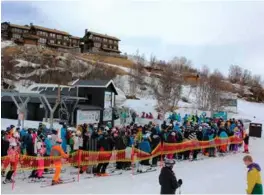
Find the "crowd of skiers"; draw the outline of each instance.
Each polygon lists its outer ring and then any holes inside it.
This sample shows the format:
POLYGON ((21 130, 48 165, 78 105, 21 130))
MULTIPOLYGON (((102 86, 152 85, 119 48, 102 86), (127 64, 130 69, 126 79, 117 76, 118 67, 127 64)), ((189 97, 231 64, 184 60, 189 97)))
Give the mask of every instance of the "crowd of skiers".
MULTIPOLYGON (((124 150, 133 146, 147 153, 151 153, 157 146, 160 142, 175 143, 181 143, 188 140, 193 140, 206 141, 214 139, 216 137, 226 138, 230 136, 235 136, 244 138, 245 144, 244 152, 248 152, 248 137, 245 133, 245 130, 242 122, 238 120, 232 119, 225 121, 222 119, 214 119, 210 118, 186 115, 181 121, 176 117, 170 117, 170 122, 165 122, 160 125, 151 122, 147 125, 142 126, 137 124, 132 124, 121 127, 111 127, 107 125, 89 124, 78 125, 77 129, 69 128, 63 123, 61 130, 50 130, 40 123, 37 129, 32 128, 24 129, 16 128, 12 125, 5 130, 0 131, 2 140, 1 147, 1 156, 4 157, 2 161, 2 175, 5 175, 5 171, 10 164, 11 169, 6 175, 6 182, 11 181, 12 175, 16 168, 17 159, 15 158, 16 154, 25 154, 31 156, 60 156, 67 159, 72 153, 80 149, 86 151, 103 151, 124 150)), ((196 149, 175 154, 166 155, 166 159, 188 160, 189 159, 196 160, 199 152, 214 158, 216 150, 222 153, 230 151, 237 151, 240 145, 232 143, 229 147, 226 145, 219 148, 212 147, 204 150, 196 149)), ((107 175, 106 170, 109 163, 101 163, 93 167, 91 171, 98 175, 107 175)), ((143 166, 156 166, 160 157, 158 156, 151 160, 144 160, 139 163, 143 166)), ((116 170, 123 170, 130 169, 132 163, 126 162, 116 162, 116 170)), ((57 160, 55 177, 53 178, 54 182, 59 182, 59 174, 62 164, 57 160)), ((33 170, 30 177, 34 177, 41 178, 44 170, 33 170)), ((87 167, 81 167, 80 173, 86 171, 87 167)), ((40 164, 44 163, 42 160, 40 164)))

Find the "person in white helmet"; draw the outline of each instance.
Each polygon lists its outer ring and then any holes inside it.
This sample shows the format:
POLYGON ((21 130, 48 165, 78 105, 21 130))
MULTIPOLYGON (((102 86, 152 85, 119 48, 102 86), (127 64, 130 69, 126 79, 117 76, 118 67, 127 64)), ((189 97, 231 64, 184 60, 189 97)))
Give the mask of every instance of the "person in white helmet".
POLYGON ((173 169, 174 163, 175 165, 175 161, 174 159, 170 159, 166 158, 164 159, 165 165, 161 170, 161 172, 159 176, 159 183, 161 186, 161 194, 175 194, 177 188, 179 188, 182 184, 182 180, 180 179, 177 181, 175 174, 172 169, 173 169))

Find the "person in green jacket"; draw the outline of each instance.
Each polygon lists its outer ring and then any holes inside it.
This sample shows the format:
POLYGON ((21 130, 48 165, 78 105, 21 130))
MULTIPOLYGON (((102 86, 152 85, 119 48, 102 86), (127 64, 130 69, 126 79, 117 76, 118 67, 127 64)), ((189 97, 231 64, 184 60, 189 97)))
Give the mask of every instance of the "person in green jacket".
POLYGON ((252 158, 250 155, 246 155, 243 159, 244 162, 248 169, 247 176, 247 191, 246 189, 247 194, 263 194, 263 189, 262 185, 261 172, 260 173, 261 169, 260 166, 258 164, 254 163, 252 158))
POLYGON ((76 133, 72 133, 69 140, 70 150, 71 148, 70 153, 71 155, 74 151, 73 148, 74 144, 74 140, 73 137, 75 134, 76 133))

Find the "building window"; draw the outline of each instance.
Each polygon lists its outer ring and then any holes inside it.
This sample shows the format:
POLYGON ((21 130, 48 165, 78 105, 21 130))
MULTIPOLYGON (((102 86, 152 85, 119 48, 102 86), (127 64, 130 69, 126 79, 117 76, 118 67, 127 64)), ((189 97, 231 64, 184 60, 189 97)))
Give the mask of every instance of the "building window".
POLYGON ((55 41, 54 40, 50 40, 48 41, 52 44, 55 44, 55 41))
POLYGON ((66 46, 68 44, 65 42, 63 42, 63 45, 66 46))
POLYGON ((24 30, 24 33, 28 33, 28 30, 24 30))
POLYGON ((95 40, 100 41, 101 41, 101 38, 99 37, 94 37, 95 40))
POLYGON ((107 48, 107 45, 105 44, 102 46, 105 48, 107 48))
POLYGON ((1 27, 2 30, 7 30, 8 29, 8 25, 4 24, 2 24, 1 27))
POLYGON ((117 41, 114 41, 114 44, 117 44, 117 41))
POLYGON ((20 39, 21 37, 21 35, 19 34, 13 34, 12 37, 16 39, 20 39))
POLYGON ((115 46, 112 48, 117 49, 117 47, 115 46))
POLYGON ((57 39, 62 39, 62 35, 57 35, 57 39))
POLYGON ((43 36, 47 37, 48 35, 48 33, 46 32, 41 31, 37 31, 37 35, 42 36, 43 36))
POLYGON ((57 41, 57 44, 61 44, 61 41, 57 41))
POLYGON ((109 44, 110 42, 112 45, 113 41, 114 40, 109 40, 109 44))
POLYGON ((68 41, 69 39, 69 37, 68 36, 64 36, 63 39, 68 41))
POLYGON ((56 34, 52 33, 50 33, 49 36, 53 38, 57 37, 56 36, 56 34))
POLYGON ((99 43, 94 43, 94 46, 98 48, 102 45, 99 43))
POLYGON ((105 42, 109 41, 105 38, 102 40, 105 42))
POLYGON ((14 33, 22 33, 23 31, 22 30, 17 28, 13 28, 11 31, 14 33))
POLYGON ((38 42, 42 44, 45 44, 47 40, 43 38, 39 38, 38 42))

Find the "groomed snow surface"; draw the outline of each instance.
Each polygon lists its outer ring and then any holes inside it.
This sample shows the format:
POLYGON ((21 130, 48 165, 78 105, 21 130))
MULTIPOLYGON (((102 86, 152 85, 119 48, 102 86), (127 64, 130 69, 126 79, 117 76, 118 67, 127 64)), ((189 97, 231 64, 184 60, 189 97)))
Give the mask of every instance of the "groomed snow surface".
MULTIPOLYGON (((247 170, 242 161, 244 154, 242 153, 235 154, 230 154, 224 157, 210 158, 194 162, 179 162, 173 167, 177 178, 183 180, 183 185, 181 189, 182 194, 246 194, 246 178, 247 170)), ((1 184, 3 194, 12 193, 19 194, 23 193, 30 194, 45 193, 68 194, 72 193, 89 194, 160 194, 160 186, 158 182, 158 178, 160 171, 160 166, 157 171, 133 176, 131 175, 131 171, 127 171, 120 175, 108 177, 104 177, 89 179, 82 179, 85 175, 80 177, 80 181, 78 182, 60 185, 44 188, 40 188, 41 183, 29 183, 20 179, 23 174, 18 174, 15 185, 15 189, 12 191, 12 184, 1 184)), ((238 103, 238 113, 236 117, 244 118, 252 120, 256 122, 264 123, 264 104, 251 103, 240 100, 238 103)), ((264 141, 263 137, 260 139, 254 138, 250 138, 249 150, 256 163, 259 163, 262 168, 264 167, 264 141)), ((146 112, 154 111, 155 101, 151 102, 144 101, 142 102, 125 102, 126 106, 132 104, 135 110, 139 109, 146 112)), ((62 174, 61 178, 67 178, 72 177, 69 172, 77 169, 71 168, 67 168, 67 172, 62 174)), ((2 128, 7 125, 8 121, 2 119, 2 128)), ((25 173, 29 176, 29 171, 25 173)), ((262 171, 262 179, 264 175, 262 171)), ((133 100, 136 101, 143 101, 141 100, 133 100)))

